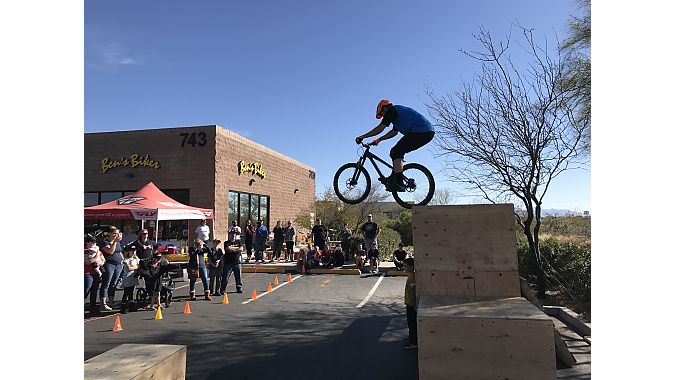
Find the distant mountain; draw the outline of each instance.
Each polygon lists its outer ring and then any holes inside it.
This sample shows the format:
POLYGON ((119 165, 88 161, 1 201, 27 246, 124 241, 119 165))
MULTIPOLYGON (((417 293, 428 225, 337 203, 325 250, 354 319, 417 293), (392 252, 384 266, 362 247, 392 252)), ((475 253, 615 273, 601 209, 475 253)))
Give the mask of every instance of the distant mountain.
POLYGON ((555 216, 559 217, 568 216, 582 216, 583 214, 582 212, 567 210, 569 209, 543 209, 542 211, 542 215, 545 216, 555 216))

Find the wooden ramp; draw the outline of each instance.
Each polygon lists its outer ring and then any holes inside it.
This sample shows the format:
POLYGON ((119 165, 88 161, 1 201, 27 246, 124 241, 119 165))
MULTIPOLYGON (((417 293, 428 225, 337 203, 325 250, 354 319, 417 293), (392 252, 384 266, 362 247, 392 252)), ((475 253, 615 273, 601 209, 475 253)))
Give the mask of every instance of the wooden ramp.
POLYGON ((413 207, 413 238, 414 242, 416 287, 419 298, 418 311, 418 338, 419 379, 556 379, 556 364, 553 323, 548 316, 521 296, 516 249, 516 237, 513 204, 493 205, 431 206, 413 207))

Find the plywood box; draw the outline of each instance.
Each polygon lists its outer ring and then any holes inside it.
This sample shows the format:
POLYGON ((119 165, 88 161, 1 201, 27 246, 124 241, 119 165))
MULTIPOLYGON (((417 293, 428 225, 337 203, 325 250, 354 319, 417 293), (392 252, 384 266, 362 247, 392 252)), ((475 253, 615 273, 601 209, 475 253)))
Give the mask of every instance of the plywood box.
POLYGON ((418 311, 418 344, 419 376, 420 380, 437 379, 556 379, 556 365, 553 322, 548 317, 525 299, 517 297, 485 301, 477 301, 465 299, 453 299, 445 297, 421 296, 418 311))
POLYGON ((489 205, 429 206, 414 207, 412 217, 414 243, 417 269, 456 271, 505 271, 518 269, 514 213, 513 204, 489 205))
POLYGON ((136 344, 123 344, 113 349, 105 352, 84 362, 84 379, 109 380, 148 380, 152 379, 175 380, 184 380, 186 367, 186 346, 180 345, 136 344))

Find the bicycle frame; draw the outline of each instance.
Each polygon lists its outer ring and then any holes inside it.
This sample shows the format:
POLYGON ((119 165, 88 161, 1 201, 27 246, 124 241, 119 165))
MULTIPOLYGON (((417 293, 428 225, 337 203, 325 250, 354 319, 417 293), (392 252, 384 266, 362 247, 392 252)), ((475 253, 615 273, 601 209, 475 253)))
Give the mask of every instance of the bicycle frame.
MULTIPOLYGON (((376 155, 370 152, 370 146, 365 146, 365 150, 363 155, 360 158, 357 163, 358 167, 363 168, 366 160, 368 158, 379 175, 379 179, 386 177, 379 168, 377 164, 376 165, 376 160, 380 162, 392 170, 394 167, 376 155)), ((353 176, 352 180, 355 181, 357 180, 360 172, 359 170, 355 170, 355 174, 353 176)))

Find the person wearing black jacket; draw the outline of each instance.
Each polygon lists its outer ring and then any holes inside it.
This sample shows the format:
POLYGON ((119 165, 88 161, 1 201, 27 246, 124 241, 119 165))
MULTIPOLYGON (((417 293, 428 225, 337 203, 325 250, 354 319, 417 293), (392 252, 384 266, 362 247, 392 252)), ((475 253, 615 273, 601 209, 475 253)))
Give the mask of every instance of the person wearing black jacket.
POLYGON ((209 277, 210 291, 211 295, 216 296, 221 296, 220 290, 223 271, 223 258, 224 252, 219 246, 221 242, 219 239, 213 239, 213 247, 210 251, 207 258, 208 258, 209 270, 208 269, 209 277))
POLYGON ((234 237, 230 237, 231 240, 224 243, 224 253, 223 258, 224 266, 220 288, 220 293, 225 294, 230 274, 233 273, 235 278, 237 293, 242 293, 242 279, 241 250, 241 244, 234 242, 234 237))
POLYGON ((194 246, 189 249, 189 261, 187 265, 190 283, 190 300, 196 300, 195 293, 195 283, 197 278, 201 278, 204 291, 205 300, 211 300, 209 288, 209 284, 204 255, 209 253, 210 249, 204 245, 203 241, 199 239, 195 239, 194 246))
POLYGON ((274 239, 273 242, 273 255, 271 261, 275 261, 279 260, 281 254, 282 248, 284 241, 284 230, 281 226, 281 221, 278 220, 273 230, 274 239))

